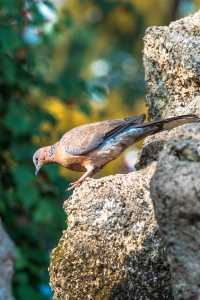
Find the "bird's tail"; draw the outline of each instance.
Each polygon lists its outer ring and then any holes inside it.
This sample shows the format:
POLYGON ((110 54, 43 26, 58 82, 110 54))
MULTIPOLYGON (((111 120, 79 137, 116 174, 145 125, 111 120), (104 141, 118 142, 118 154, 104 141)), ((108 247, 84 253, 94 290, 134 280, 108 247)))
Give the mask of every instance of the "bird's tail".
MULTIPOLYGON (((147 135, 149 134, 153 134, 161 131, 170 130, 181 125, 189 123, 200 122, 200 118, 197 116, 193 114, 187 114, 189 115, 185 115, 168 118, 163 120, 148 122, 144 124, 142 124, 142 128, 147 129, 147 135)), ((139 125, 138 126, 139 128, 139 125)), ((140 126, 141 128, 141 125, 140 126)))

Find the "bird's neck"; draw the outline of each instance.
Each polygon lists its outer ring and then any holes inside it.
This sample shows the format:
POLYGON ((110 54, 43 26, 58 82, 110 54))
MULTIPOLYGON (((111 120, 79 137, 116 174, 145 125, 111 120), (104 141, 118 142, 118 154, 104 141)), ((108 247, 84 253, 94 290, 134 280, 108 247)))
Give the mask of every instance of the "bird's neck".
POLYGON ((54 144, 50 146, 47 146, 47 157, 46 161, 47 163, 51 163, 55 162, 56 156, 57 144, 54 144))

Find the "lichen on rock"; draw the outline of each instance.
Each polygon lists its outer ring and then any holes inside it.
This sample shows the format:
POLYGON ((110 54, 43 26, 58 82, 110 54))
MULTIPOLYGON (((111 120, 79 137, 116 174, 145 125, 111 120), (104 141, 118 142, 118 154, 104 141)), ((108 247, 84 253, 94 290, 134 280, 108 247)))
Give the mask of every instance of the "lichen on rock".
MULTIPOLYGON (((161 153, 157 164, 156 171, 151 181, 151 196, 154 202, 154 208, 157 222, 163 237, 166 243, 169 262, 170 262, 173 286, 173 294, 175 299, 199 299, 200 295, 199 281, 200 279, 200 192, 200 139, 191 136, 183 139, 176 138, 169 140, 161 153)), ((200 125, 195 127, 200 133, 200 125)))
POLYGON ((164 294, 166 299, 170 299, 170 278, 164 252, 160 244, 160 239, 157 229, 151 200, 149 196, 149 180, 154 170, 153 164, 148 170, 148 177, 143 171, 126 175, 111 176, 97 180, 89 180, 74 192, 73 196, 65 202, 65 208, 68 214, 68 228, 63 234, 58 246, 52 253, 50 271, 51 283, 55 293, 55 299, 134 299, 147 299, 151 297, 159 300, 164 294))
POLYGON ((149 114, 151 118, 155 118, 164 117, 172 115, 178 115, 196 112, 200 113, 200 29, 200 12, 172 23, 168 26, 155 27, 151 27, 146 30, 146 34, 144 38, 145 45, 144 52, 145 77, 147 85, 147 102, 149 110, 149 114))
MULTIPOLYGON (((199 175, 200 165, 200 124, 188 124, 170 131, 160 133, 145 140, 145 145, 143 149, 143 167, 152 161, 156 161, 155 173, 150 184, 151 188, 150 192, 154 207, 155 214, 161 234, 167 248, 168 260, 170 264, 172 280, 173 298, 177 300, 200 299, 200 258, 199 254, 200 244, 200 189, 199 175), (161 151, 156 152, 159 144, 161 151), (157 152, 156 156, 150 154, 157 152)), ((147 30, 145 38, 144 59, 147 88, 147 102, 151 118, 163 117, 190 113, 194 113, 200 116, 200 11, 193 15, 172 23, 167 27, 153 27, 147 30)))

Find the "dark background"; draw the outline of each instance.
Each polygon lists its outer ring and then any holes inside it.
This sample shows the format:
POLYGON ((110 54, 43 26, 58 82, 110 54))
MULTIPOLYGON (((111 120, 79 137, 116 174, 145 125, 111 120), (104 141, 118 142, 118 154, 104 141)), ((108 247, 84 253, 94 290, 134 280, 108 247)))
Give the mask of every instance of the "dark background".
MULTIPOLYGON (((44 168, 39 177, 35 178, 32 156, 37 147, 54 143, 66 131, 75 126, 88 122, 110 118, 116 118, 145 112, 144 99, 144 74, 142 60, 143 38, 146 26, 157 25, 167 25, 170 21, 193 12, 200 7, 200 1, 173 0, 169 1, 151 0, 114 1, 98 0, 39 1, 29 0, 25 1, 5 0, 0 2, 0 168, 1 185, 0 190, 0 214, 7 231, 17 246, 16 270, 14 277, 14 293, 17 300, 44 300, 51 297, 48 281, 48 265, 50 252, 58 240, 66 220, 62 207, 63 199, 69 196, 65 191, 69 182, 77 178, 78 174, 53 165, 44 168)), ((137 148, 133 147, 130 151, 106 167, 99 176, 119 172, 126 172, 132 168, 137 148)))

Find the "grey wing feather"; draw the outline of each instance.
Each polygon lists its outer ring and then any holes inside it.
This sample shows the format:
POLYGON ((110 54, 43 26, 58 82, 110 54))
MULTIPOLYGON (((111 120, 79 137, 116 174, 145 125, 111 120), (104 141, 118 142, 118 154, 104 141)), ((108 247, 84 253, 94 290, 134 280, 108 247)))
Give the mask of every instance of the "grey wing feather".
POLYGON ((84 125, 74 128, 65 134, 63 136, 60 141, 64 147, 66 152, 73 155, 82 155, 86 154, 95 149, 108 137, 114 133, 118 130, 131 124, 143 124, 145 117, 145 115, 139 115, 141 116, 130 117, 123 119, 110 120, 94 123, 84 125))

